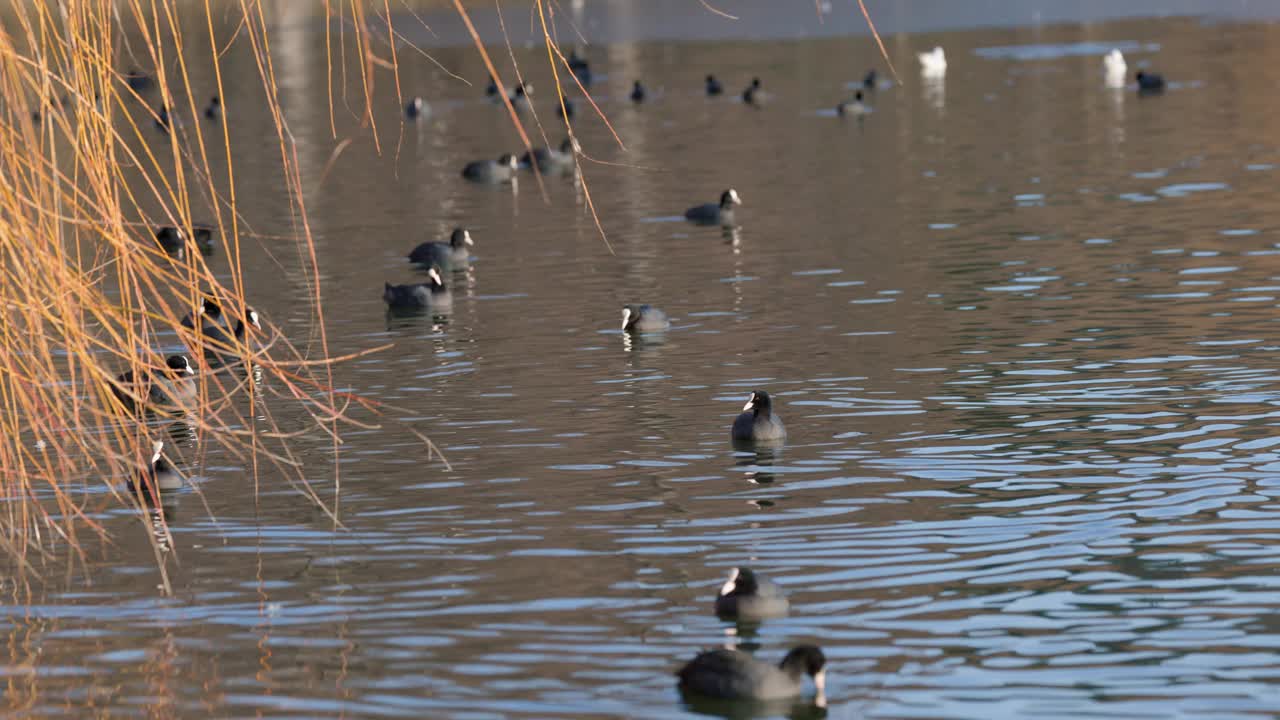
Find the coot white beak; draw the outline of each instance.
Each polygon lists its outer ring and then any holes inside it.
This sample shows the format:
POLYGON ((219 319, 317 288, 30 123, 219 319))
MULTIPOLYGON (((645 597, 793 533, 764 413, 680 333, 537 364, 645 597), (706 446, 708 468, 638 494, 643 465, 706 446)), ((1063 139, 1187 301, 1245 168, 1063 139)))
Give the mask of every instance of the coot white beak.
POLYGON ((622 312, 623 316, 622 326, 622 330, 626 330, 631 314, 630 308, 624 308, 622 312))
POLYGON ((719 595, 724 596, 728 595, 733 591, 736 586, 736 581, 739 575, 739 569, 735 566, 731 571, 727 580, 722 586, 719 595))
POLYGON ((747 402, 743 407, 743 411, 751 410, 755 404, 756 398, 755 392, 752 394, 747 402))
POLYGON ((736 204, 742 204, 742 200, 736 190, 731 190, 730 193, 731 200, 736 204))
POLYGON ((439 275, 434 267, 429 269, 428 276, 437 284, 444 284, 439 275))
POLYGON ((470 231, 464 231, 464 241, 466 245, 470 246, 474 244, 469 232, 470 231))
POLYGON ((153 444, 153 455, 149 464, 153 465, 160 459, 164 443, 161 441, 155 441, 153 444))
POLYGON ((823 697, 825 691, 825 679, 826 669, 824 668, 814 675, 813 678, 818 697, 823 697))
POLYGON ((252 325, 256 328, 261 331, 262 327, 260 323, 259 317, 256 311, 250 311, 249 316, 250 321, 252 325))

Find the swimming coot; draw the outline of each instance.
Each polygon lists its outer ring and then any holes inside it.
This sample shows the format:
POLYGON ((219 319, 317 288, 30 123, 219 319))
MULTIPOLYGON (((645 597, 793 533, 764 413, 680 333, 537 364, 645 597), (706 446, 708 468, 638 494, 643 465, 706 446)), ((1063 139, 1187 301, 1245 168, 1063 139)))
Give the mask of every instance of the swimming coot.
POLYGON ((223 315, 220 306, 212 295, 207 295, 201 299, 199 304, 195 310, 184 317, 179 324, 193 331, 199 329, 202 333, 205 326, 216 326, 230 331, 231 327, 223 315))
POLYGON ((211 120, 216 120, 221 116, 222 108, 219 96, 211 96, 209 103, 204 110, 204 116, 211 120))
POLYGON ((715 601, 715 611, 718 616, 743 622, 758 622, 766 619, 782 617, 786 615, 789 609, 789 601, 776 584, 758 576, 749 568, 733 568, 728 579, 723 585, 715 601))
POLYGON ((576 48, 572 48, 568 60, 568 64, 571 71, 583 85, 587 85, 591 84, 593 77, 588 61, 579 55, 576 48))
POLYGON ((803 689, 803 676, 807 674, 812 677, 819 697, 823 694, 825 687, 825 656, 819 647, 803 644, 792 649, 777 667, 765 663, 740 650, 722 648, 701 653, 678 671, 679 687, 684 692, 711 698, 730 700, 748 700, 767 701, 794 697, 800 695, 803 689))
POLYGON ((735 206, 740 205, 742 202, 736 190, 730 188, 723 192, 718 204, 709 203, 689 208, 685 213, 685 218, 698 224, 711 225, 733 225, 735 217, 735 206))
POLYGON ((838 104, 836 108, 837 114, 844 116, 863 116, 871 112, 870 108, 864 103, 864 96, 862 90, 857 90, 852 99, 838 104))
MULTIPOLYGON (((243 316, 237 320, 234 327, 230 327, 230 319, 223 313, 211 318, 200 319, 199 326, 202 337, 203 357, 208 364, 215 367, 233 365, 241 362, 240 348, 250 327, 261 332, 262 328, 258 312, 246 307, 243 316)), ((209 300, 205 299, 205 313, 196 316, 210 315, 209 300)), ((187 346, 195 352, 197 343, 192 342, 187 346)))
POLYGON ((635 80, 634 82, 632 91, 630 95, 631 102, 638 104, 643 102, 646 97, 646 90, 639 80, 635 80))
POLYGON ((565 119, 573 119, 576 113, 576 104, 570 99, 561 97, 562 104, 557 104, 555 112, 558 118, 565 119))
POLYGON ((496 160, 484 160, 471 162, 465 166, 462 172, 463 177, 474 182, 485 183, 504 183, 511 182, 514 177, 514 172, 518 167, 515 157, 510 154, 503 154, 496 160))
POLYGON ((720 96, 723 92, 723 85, 716 79, 714 75, 708 74, 705 79, 705 91, 707 96, 720 96))
POLYGON ((873 68, 868 70, 862 81, 862 86, 864 90, 875 90, 877 87, 877 70, 873 68))
POLYGON ((752 105, 757 105, 763 99, 761 89, 761 80, 757 77, 752 79, 751 83, 743 92, 741 98, 744 103, 752 105))
MULTIPOLYGON (((172 226, 161 226, 155 230, 154 239, 165 253, 179 260, 183 259, 188 245, 187 239, 189 235, 180 228, 172 226)), ((192 228, 192 242, 201 253, 208 255, 213 252, 213 227, 205 224, 195 224, 192 228)))
POLYGON ((186 355, 172 355, 166 358, 164 370, 157 372, 145 369, 136 372, 131 370, 121 374, 110 385, 111 391, 122 407, 130 412, 137 408, 163 412, 177 410, 192 403, 197 393, 193 370, 186 355))
POLYGON ((429 281, 425 283, 398 285, 385 283, 383 299, 391 309, 412 310, 429 308, 436 309, 444 309, 451 306, 451 292, 445 284, 437 268, 432 266, 428 271, 429 281))
POLYGON ((741 442, 775 442, 786 439, 786 429, 780 417, 773 413, 771 399, 765 390, 755 390, 743 408, 743 412, 735 419, 732 428, 732 439, 741 442))
POLYGON ((428 107, 424 100, 420 97, 414 97, 406 106, 405 110, 406 116, 410 119, 416 119, 427 114, 428 107))
POLYGON ((509 98, 510 102, 517 111, 524 111, 529 109, 531 105, 531 100, 530 96, 533 91, 533 85, 520 82, 515 88, 509 98))
POLYGON ((468 230, 458 227, 453 230, 448 243, 433 241, 424 242, 412 250, 408 257, 411 262, 427 266, 437 266, 446 270, 450 270, 456 267, 464 267, 469 263, 470 251, 473 241, 468 230))
POLYGON ((531 152, 527 152, 522 155, 519 161, 519 166, 527 169, 536 166, 539 171, 544 174, 561 173, 566 175, 576 170, 575 151, 578 147, 576 141, 571 138, 565 138, 561 145, 559 150, 547 147, 536 148, 531 152))
POLYGON ((153 453, 146 467, 139 471, 137 476, 129 480, 130 492, 136 495, 143 505, 150 507, 158 506, 164 493, 181 489, 183 482, 182 477, 168 460, 163 457, 164 442, 155 440, 152 447, 153 453))
POLYGON ((627 332, 636 332, 640 333, 655 332, 661 332, 670 329, 670 322, 666 314, 661 310, 646 304, 639 305, 625 305, 622 312, 623 316, 622 331, 627 332))
POLYGON ((138 93, 144 92, 150 89, 153 85, 153 79, 149 74, 137 69, 132 69, 124 74, 124 78, 129 88, 138 93))
POLYGON ((1135 76, 1138 87, 1139 94, 1155 94, 1162 93, 1165 88, 1165 80, 1161 75, 1153 73, 1147 73, 1143 71, 1138 71, 1135 76))

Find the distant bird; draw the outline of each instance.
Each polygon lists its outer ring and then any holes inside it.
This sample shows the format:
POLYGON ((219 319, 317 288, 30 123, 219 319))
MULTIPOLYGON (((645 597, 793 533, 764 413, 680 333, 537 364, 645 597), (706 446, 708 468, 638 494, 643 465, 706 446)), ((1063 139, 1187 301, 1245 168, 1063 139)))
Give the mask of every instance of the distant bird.
POLYGON ((142 93, 150 89, 153 85, 153 79, 149 74, 137 69, 132 69, 124 74, 124 78, 128 87, 137 93, 142 93))
POLYGON ((214 120, 218 119, 221 115, 222 109, 219 96, 215 95, 210 98, 209 103, 204 110, 204 116, 209 119, 214 120))
POLYGON ((146 468, 139 471, 137 476, 129 480, 130 492, 134 494, 142 504, 148 507, 155 507, 161 505, 161 499, 165 493, 181 489, 183 482, 182 477, 168 460, 163 457, 164 442, 156 440, 153 444, 153 453, 146 468))
POLYGON ((723 92, 723 85, 716 79, 714 75, 708 74, 705 79, 705 91, 707 96, 720 96, 723 92))
POLYGON ((841 103, 836 106, 836 112, 842 116, 864 116, 872 111, 864 102, 864 96, 862 90, 856 91, 852 100, 846 101, 841 103))
MULTIPOLYGON (((161 226, 155 230, 155 240, 162 250, 167 254, 181 260, 185 258, 185 254, 188 244, 188 236, 182 229, 172 226, 161 226)), ((213 252, 212 228, 206 225, 198 224, 193 227, 193 243, 200 252, 207 255, 213 252)))
POLYGON ((181 326, 190 330, 203 332, 205 326, 216 326, 223 330, 232 330, 227 320, 223 315, 220 306, 211 294, 201 298, 200 303, 194 311, 186 315, 180 322, 181 326))
POLYGON ((825 689, 825 657, 820 648, 810 645, 802 645, 792 649, 777 667, 765 663, 740 650, 722 648, 701 653, 677 672, 680 691, 708 698, 764 701, 785 699, 799 696, 803 688, 803 677, 806 673, 812 677, 818 696, 822 696, 825 689))
POLYGON ((757 77, 752 79, 751 84, 742 92, 742 101, 747 104, 756 105, 762 99, 761 86, 761 80, 757 77))
POLYGON ((731 436, 734 441, 747 443, 756 442, 777 442, 785 440, 787 433, 781 418, 773 412, 771 398, 765 390, 755 390, 732 425, 731 436))
POLYGON ((638 104, 643 102, 646 97, 646 90, 639 80, 635 80, 634 83, 630 98, 632 102, 638 104))
POLYGON ((497 99, 500 91, 496 80, 491 76, 487 85, 486 84, 485 93, 486 97, 493 99, 497 99))
POLYGON ((244 342, 249 327, 262 331, 262 326, 258 312, 246 307, 243 314, 237 321, 234 327, 230 327, 230 319, 216 305, 210 310, 211 297, 203 301, 204 313, 199 313, 193 324, 197 324, 202 338, 200 342, 188 341, 188 347, 195 353, 197 344, 202 346, 204 359, 209 366, 216 367, 235 365, 241 361, 239 346, 244 342))
POLYGON ((416 119, 421 116, 425 115, 428 111, 428 107, 424 100, 420 97, 414 97, 406 106, 405 110, 406 116, 410 119, 416 119))
POLYGON ((877 87, 877 71, 873 68, 868 70, 862 82, 863 89, 868 90, 875 90, 877 87))
POLYGON ((509 99, 511 103, 516 110, 523 111, 529 109, 531 102, 530 96, 533 91, 533 85, 520 82, 514 89, 509 99))
POLYGON ((927 77, 940 77, 946 74, 947 67, 947 63, 944 51, 941 47, 935 47, 931 51, 918 53, 918 57, 921 67, 921 74, 927 77))
POLYGON ((484 160, 472 162, 466 165, 462 171, 463 177, 474 182, 485 183, 504 183, 511 182, 514 178, 514 172, 518 167, 515 157, 510 154, 503 154, 496 160, 484 160))
POLYGON ((201 223, 196 223, 192 225, 193 241, 203 254, 210 255, 213 250, 213 233, 216 228, 212 225, 201 223))
POLYGON ((758 622, 765 619, 784 617, 789 609, 789 601, 776 584, 758 576, 748 568, 736 567, 731 570, 728 579, 723 585, 715 601, 715 612, 719 617, 746 622, 758 622))
POLYGON ((1125 83, 1127 72, 1127 65, 1123 55, 1118 49, 1112 49, 1104 58, 1104 79, 1106 87, 1117 88, 1122 88, 1125 83))
POLYGON ((468 230, 458 227, 453 230, 448 243, 433 241, 423 242, 412 250, 408 257, 411 262, 430 267, 437 266, 445 270, 449 270, 467 265, 470 258, 470 249, 473 245, 473 240, 468 230))
POLYGON ((623 321, 622 328, 623 332, 643 333, 667 331, 670 327, 670 322, 666 314, 661 310, 646 304, 639 305, 627 305, 622 309, 623 321))
POLYGON ((576 169, 575 152, 578 144, 571 138, 565 138, 558 150, 547 147, 536 148, 531 152, 527 152, 522 155, 519 161, 519 166, 528 169, 536 166, 539 172, 546 174, 558 173, 565 174, 571 173, 576 169))
POLYGON ((429 283, 397 285, 385 283, 383 299, 391 309, 406 310, 416 310, 430 308, 444 310, 451 306, 452 297, 437 268, 433 267, 428 270, 429 283))
POLYGON ((570 99, 561 97, 561 104, 557 104, 555 111, 557 116, 562 119, 571 119, 575 116, 576 110, 575 103, 570 99))
POLYGON ((1135 76, 1137 82, 1139 94, 1155 94, 1162 93, 1165 88, 1165 80, 1161 75, 1142 71, 1138 71, 1135 76))
POLYGON ((175 118, 171 116, 167 106, 162 105, 156 115, 154 122, 158 129, 167 134, 175 123, 175 118))
POLYGON ((164 369, 158 373, 147 369, 127 371, 118 376, 110 385, 112 393, 123 408, 131 412, 136 408, 160 412, 177 410, 190 405, 196 396, 197 390, 194 380, 194 372, 186 355, 171 355, 166 360, 164 369))
POLYGON ((702 225, 733 225, 735 217, 735 206, 740 205, 742 202, 736 190, 729 188, 722 193, 719 203, 709 203, 689 208, 684 214, 686 219, 702 225))
POLYGON ((591 84, 593 78, 588 61, 577 54, 577 48, 573 48, 568 59, 568 64, 571 71, 583 85, 587 85, 591 84))

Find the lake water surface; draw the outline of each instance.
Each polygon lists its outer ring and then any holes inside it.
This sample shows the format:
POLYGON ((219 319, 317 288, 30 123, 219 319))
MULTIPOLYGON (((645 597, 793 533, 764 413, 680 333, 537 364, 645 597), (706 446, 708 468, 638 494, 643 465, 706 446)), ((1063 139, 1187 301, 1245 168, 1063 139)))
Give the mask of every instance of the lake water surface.
MULTIPOLYGON (((272 52, 308 189, 332 354, 394 346, 335 368, 337 385, 385 404, 393 422, 344 434, 340 529, 267 467, 253 501, 251 467, 213 447, 193 464, 173 522, 173 597, 163 597, 145 531, 122 509, 98 514, 117 542, 4 607, 5 704, 15 717, 688 717, 671 673, 705 646, 750 641, 770 660, 798 642, 820 642, 830 659, 828 718, 1235 718, 1268 716, 1280 707, 1280 576, 1274 575, 1280 531, 1279 219, 1274 201, 1280 155, 1276 25, 1172 18, 889 35, 885 42, 905 82, 894 84, 867 36, 708 42, 656 41, 590 47, 597 98, 627 149, 580 102, 578 131, 589 156, 586 184, 525 174, 516 188, 464 184, 460 166, 519 146, 508 117, 482 98, 483 66, 466 46, 431 51, 469 87, 402 47, 402 87, 432 104, 427 119, 402 124, 389 74, 376 85, 381 153, 336 96, 338 137, 356 137, 320 183, 331 150, 322 25, 312 19, 286 25, 272 52), (460 223, 477 241, 472 269, 453 277, 454 309, 444 317, 387 317, 382 283, 422 281, 404 254, 460 223), (743 634, 711 615, 713 597, 732 565, 752 565, 791 593, 791 616, 743 634), (769 389, 792 434, 781 452, 735 453, 727 428, 754 388, 769 389), (1101 54, 1114 45, 1174 83, 1160 98, 1102 87, 1101 54), (745 199, 737 232, 685 225, 679 214, 733 186, 745 199), (618 332, 622 303, 659 304, 675 321, 663 339, 635 342, 618 332), (862 123, 828 112, 873 65, 884 81, 862 123), (913 52, 944 44, 951 64, 944 83, 920 81, 913 52), (735 100, 752 75, 771 93, 760 109, 735 100), (726 81, 728 98, 704 99, 700 82, 709 71, 726 81), (450 464, 429 458, 406 425, 432 437, 450 464), (651 90, 640 108, 625 100, 635 77, 651 90), (602 241, 585 199, 588 190, 609 242, 602 241)), ((243 54, 243 86, 228 89, 242 211, 256 234, 277 238, 294 232, 251 57, 243 54)), ((307 275, 291 240, 245 241, 252 303, 302 347, 310 340, 307 275)), ((560 143, 544 54, 519 48, 549 141, 560 143)), ((333 458, 328 438, 307 435, 294 442, 322 496, 332 496, 333 458)), ((288 430, 304 426, 282 402, 275 417, 288 430)))

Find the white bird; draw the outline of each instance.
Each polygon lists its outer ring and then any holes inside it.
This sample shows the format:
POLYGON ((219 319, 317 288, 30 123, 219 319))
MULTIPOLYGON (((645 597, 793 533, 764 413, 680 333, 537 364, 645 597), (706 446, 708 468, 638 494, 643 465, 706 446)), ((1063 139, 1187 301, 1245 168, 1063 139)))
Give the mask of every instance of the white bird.
POLYGON ((1124 58, 1121 52, 1117 49, 1113 49, 1104 57, 1104 73, 1105 83, 1107 87, 1116 88, 1121 88, 1125 86, 1127 66, 1124 58))
POLYGON ((918 53, 922 74, 927 77, 931 76, 936 77, 945 75, 947 67, 947 63, 943 49, 940 47, 935 47, 931 51, 918 53))

